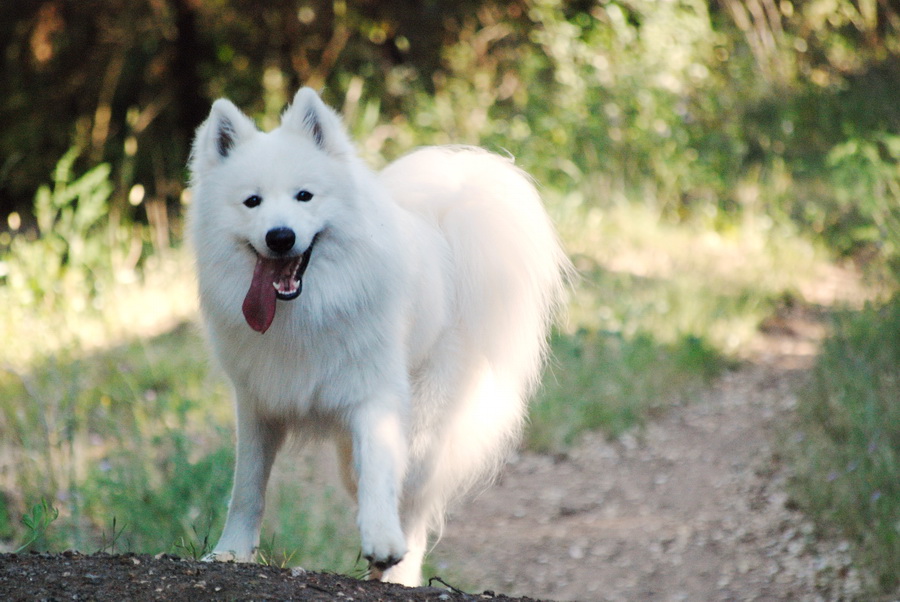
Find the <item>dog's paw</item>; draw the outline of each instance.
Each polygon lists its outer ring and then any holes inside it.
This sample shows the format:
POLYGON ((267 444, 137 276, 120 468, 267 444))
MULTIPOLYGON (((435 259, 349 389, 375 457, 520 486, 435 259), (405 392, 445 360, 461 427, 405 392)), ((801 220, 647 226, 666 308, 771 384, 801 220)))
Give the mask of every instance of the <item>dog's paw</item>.
POLYGON ((240 555, 233 551, 230 550, 226 551, 214 551, 207 554, 200 559, 205 562, 232 562, 249 563, 254 561, 255 554, 240 555))
POLYGON ((365 557, 368 562, 370 567, 377 575, 377 579, 381 580, 381 575, 388 569, 397 564, 403 559, 405 552, 399 556, 393 556, 393 555, 380 559, 371 555, 366 555, 365 557))
POLYGON ((400 562, 407 552, 407 546, 401 530, 398 528, 390 530, 382 530, 377 533, 367 537, 364 531, 362 535, 362 553, 372 569, 381 573, 400 562))

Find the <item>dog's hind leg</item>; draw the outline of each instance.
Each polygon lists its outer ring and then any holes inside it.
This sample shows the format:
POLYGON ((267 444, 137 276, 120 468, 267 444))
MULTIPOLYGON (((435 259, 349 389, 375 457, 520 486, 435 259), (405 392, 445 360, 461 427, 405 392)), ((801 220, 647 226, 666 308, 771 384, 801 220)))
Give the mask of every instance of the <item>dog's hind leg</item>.
POLYGON ((357 477, 354 466, 353 455, 353 443, 352 438, 348 435, 336 437, 336 446, 339 457, 339 464, 341 480, 346 490, 352 498, 356 498, 358 493, 357 481, 357 477))
POLYGON ((275 456, 284 439, 285 429, 282 424, 264 420, 247 401, 238 394, 237 407, 237 453, 232 496, 223 532, 213 551, 204 560, 250 562, 254 560, 258 549, 261 524, 264 511, 266 487, 275 456))

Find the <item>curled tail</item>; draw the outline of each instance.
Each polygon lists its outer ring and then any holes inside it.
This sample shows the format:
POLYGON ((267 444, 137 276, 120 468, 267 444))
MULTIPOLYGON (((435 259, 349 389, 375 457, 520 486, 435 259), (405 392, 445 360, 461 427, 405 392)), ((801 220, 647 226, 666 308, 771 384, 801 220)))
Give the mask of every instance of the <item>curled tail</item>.
POLYGON ((415 152, 389 166, 381 176, 401 205, 424 218, 439 229, 449 248, 453 335, 430 370, 419 379, 417 396, 431 398, 425 405, 440 405, 446 411, 433 422, 426 416, 418 427, 424 459, 420 477, 424 503, 431 506, 432 519, 439 519, 448 500, 495 471, 518 440, 525 418, 527 400, 537 386, 547 352, 548 331, 564 302, 571 267, 532 180, 509 159, 478 149, 466 147, 430 147, 415 152))

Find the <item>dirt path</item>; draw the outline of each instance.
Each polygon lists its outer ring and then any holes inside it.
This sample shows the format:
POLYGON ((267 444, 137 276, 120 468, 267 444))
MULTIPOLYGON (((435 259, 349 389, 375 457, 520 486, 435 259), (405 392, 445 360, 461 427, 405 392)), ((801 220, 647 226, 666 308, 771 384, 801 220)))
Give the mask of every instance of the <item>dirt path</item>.
POLYGON ((671 410, 640 433, 611 443, 599 435, 588 435, 563 459, 525 453, 509 466, 499 482, 459 510, 433 554, 438 566, 483 589, 562 600, 791 600, 840 598, 854 591, 858 580, 851 567, 845 543, 814 541, 811 524, 790 508, 784 486, 787 468, 780 466, 774 450, 776 434, 796 404, 795 391, 810 367, 824 329, 819 321, 796 313, 772 320, 760 337, 752 361, 736 372, 728 373, 692 403, 671 410))

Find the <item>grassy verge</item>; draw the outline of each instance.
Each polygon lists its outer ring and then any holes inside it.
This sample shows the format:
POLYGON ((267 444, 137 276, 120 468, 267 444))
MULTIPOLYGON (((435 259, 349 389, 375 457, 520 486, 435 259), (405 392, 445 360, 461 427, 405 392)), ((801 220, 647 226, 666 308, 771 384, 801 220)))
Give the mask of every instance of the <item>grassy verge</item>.
MULTIPOLYGON (((6 466, 0 532, 8 542, 19 541, 31 534, 14 520, 41 499, 59 510, 59 516, 30 543, 35 548, 159 552, 198 556, 209 550, 220 533, 230 492, 233 461, 233 423, 230 392, 221 378, 209 370, 206 348, 196 327, 184 325, 162 335, 144 338, 86 355, 66 352, 32 366, 27 373, 9 370, 0 372, 0 431, 4 432, 3 461, 6 466)), ((261 560, 275 564, 300 564, 309 568, 350 571, 355 565, 356 547, 350 512, 334 511, 334 491, 325 486, 303 487, 285 479, 273 481, 261 560)), ((298 476, 302 482, 312 481, 309 473, 298 476)))
POLYGON ((837 316, 832 337, 826 342, 811 382, 801 398, 791 457, 797 473, 792 492, 799 505, 815 518, 824 531, 844 537, 853 543, 859 564, 871 570, 875 577, 874 589, 883 593, 896 593, 900 585, 900 574, 897 570, 900 557, 900 397, 900 297, 883 306, 837 316))
POLYGON ((212 440, 228 441, 228 402, 223 402, 221 410, 205 401, 224 392, 221 386, 208 387, 206 371, 196 369, 204 349, 187 326, 163 336, 140 339, 90 354, 70 349, 60 350, 24 370, 10 367, 0 373, 0 425, 7 445, 2 458, 16 469, 10 476, 16 480, 7 501, 17 511, 44 497, 60 509, 59 521, 47 531, 48 545, 99 549, 113 522, 125 531, 119 543, 136 550, 166 551, 184 534, 181 529, 191 521, 215 517, 227 491, 228 474, 214 468, 230 461, 212 440), (210 426, 206 434, 198 431, 201 424, 210 426))
POLYGON ((532 406, 527 444, 536 451, 557 452, 566 449, 580 433, 589 430, 601 430, 614 437, 639 424, 652 414, 676 403, 688 402, 695 392, 728 365, 728 360, 700 338, 688 335, 674 343, 662 345, 646 332, 627 338, 620 333, 583 329, 571 335, 556 334, 552 340, 553 362, 540 393, 532 406))
POLYGON ((554 335, 552 361, 532 410, 527 444, 539 451, 563 451, 582 431, 599 429, 613 435, 640 424, 651 414, 675 403, 687 402, 718 373, 744 358, 759 325, 784 299, 801 300, 825 265, 823 254, 808 242, 765 221, 751 220, 718 228, 698 221, 675 223, 664 220, 654 209, 634 204, 620 204, 601 209, 583 204, 577 194, 555 202, 556 220, 581 277, 573 293, 567 324, 554 335))

